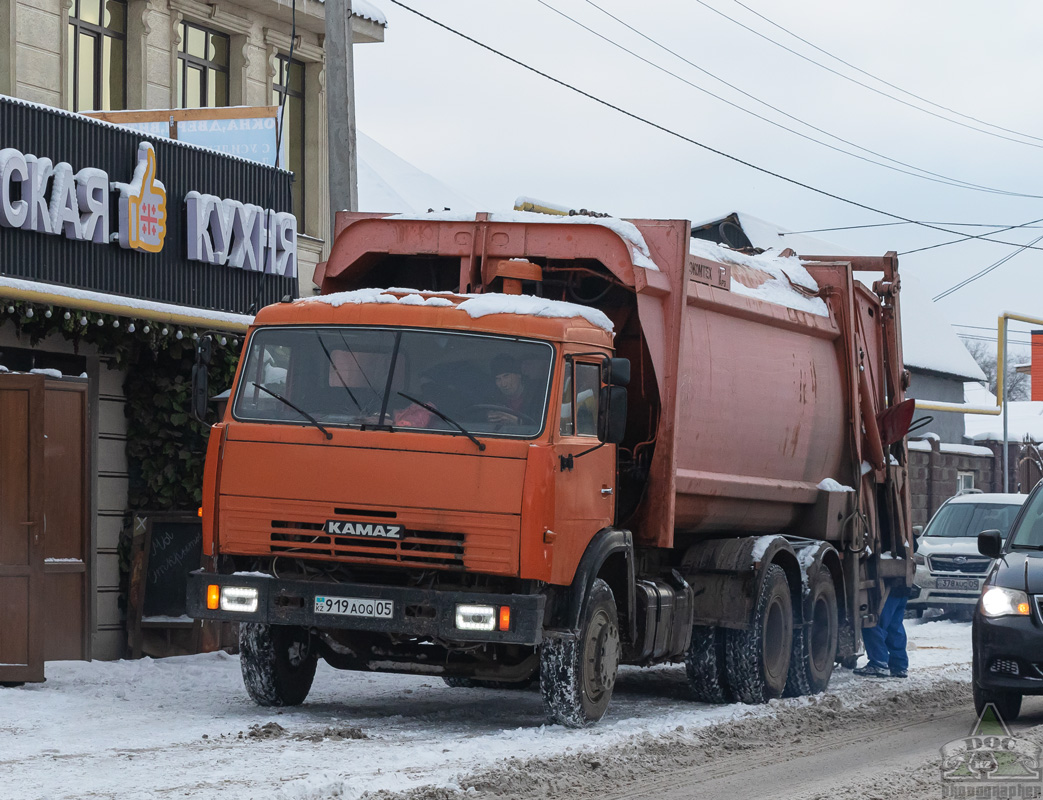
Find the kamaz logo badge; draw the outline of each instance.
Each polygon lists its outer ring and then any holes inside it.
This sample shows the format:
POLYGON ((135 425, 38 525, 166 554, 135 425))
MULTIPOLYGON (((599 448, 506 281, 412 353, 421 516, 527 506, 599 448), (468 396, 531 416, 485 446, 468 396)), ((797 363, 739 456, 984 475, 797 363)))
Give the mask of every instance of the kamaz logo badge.
POLYGON ((404 526, 399 525, 329 520, 326 522, 325 531, 329 534, 334 535, 401 540, 405 531, 404 526))

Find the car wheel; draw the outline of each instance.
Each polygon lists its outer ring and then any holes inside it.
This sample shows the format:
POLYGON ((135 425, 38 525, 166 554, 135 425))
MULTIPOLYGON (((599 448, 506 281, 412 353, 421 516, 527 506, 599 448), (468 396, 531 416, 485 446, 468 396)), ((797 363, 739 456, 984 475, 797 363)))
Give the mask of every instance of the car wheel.
POLYGON ((983 689, 974 681, 972 692, 976 713, 980 717, 988 705, 994 705, 999 716, 1003 722, 1009 723, 1015 721, 1020 713, 1022 702, 1022 694, 1013 691, 991 690, 983 689))

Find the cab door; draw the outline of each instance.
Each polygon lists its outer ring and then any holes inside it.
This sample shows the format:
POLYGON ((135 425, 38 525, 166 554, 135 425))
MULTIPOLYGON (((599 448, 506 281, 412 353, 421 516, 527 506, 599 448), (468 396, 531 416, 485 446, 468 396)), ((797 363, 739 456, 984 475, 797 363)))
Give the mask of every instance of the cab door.
POLYGON ((616 468, 616 445, 601 444, 597 436, 598 405, 601 385, 601 355, 568 357, 565 362, 558 422, 558 434, 554 447, 557 458, 557 476, 555 496, 555 517, 556 531, 552 577, 554 583, 570 583, 575 570, 589 542, 597 532, 613 523, 615 514, 616 468))

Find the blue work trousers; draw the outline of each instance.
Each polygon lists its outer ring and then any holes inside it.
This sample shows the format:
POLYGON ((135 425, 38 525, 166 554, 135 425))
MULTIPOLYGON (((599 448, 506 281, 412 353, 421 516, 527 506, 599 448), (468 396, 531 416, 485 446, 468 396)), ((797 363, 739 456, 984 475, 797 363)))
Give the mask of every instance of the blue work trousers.
POLYGON ((886 600, 877 625, 863 630, 863 638, 867 657, 871 663, 894 672, 905 672, 908 667, 907 640, 904 624, 904 619, 908 597, 904 596, 898 597, 893 591, 886 600))

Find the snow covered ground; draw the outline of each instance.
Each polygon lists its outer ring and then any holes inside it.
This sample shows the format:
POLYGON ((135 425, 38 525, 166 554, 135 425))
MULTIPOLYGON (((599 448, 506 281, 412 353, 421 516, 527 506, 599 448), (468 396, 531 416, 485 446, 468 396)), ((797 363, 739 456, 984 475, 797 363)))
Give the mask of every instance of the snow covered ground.
MULTIPOLYGON (((47 682, 0 691, 0 798, 196 798, 302 800, 333 798, 354 799, 379 790, 400 791, 433 784, 466 793, 468 774, 509 760, 587 753, 663 734, 696 734, 702 727, 742 717, 782 715, 815 699, 778 700, 765 706, 710 706, 688 700, 683 666, 623 670, 609 714, 601 724, 581 732, 545 725, 539 691, 502 691, 450 688, 432 678, 336 672, 321 663, 307 704, 288 711, 256 707, 242 689, 238 658, 221 653, 161 660, 47 663, 47 682)), ((906 681, 862 679, 838 668, 828 692, 848 708, 902 689, 925 687, 943 679, 966 681, 970 678, 970 624, 936 620, 909 623, 911 674, 906 681)))

